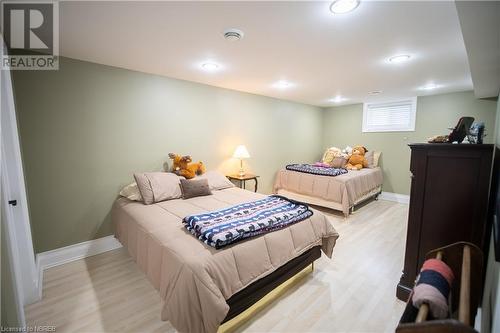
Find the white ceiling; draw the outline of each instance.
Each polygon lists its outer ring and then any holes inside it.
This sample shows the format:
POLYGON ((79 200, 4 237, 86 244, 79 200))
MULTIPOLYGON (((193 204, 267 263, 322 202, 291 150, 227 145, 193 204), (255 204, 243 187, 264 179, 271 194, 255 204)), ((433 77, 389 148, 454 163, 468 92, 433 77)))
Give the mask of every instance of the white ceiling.
POLYGON ((364 0, 354 12, 334 16, 329 10, 329 2, 61 2, 60 27, 61 54, 68 57, 232 89, 321 106, 335 105, 329 99, 339 94, 349 99, 339 104, 349 104, 374 99, 366 94, 370 91, 382 89, 381 99, 429 94, 417 89, 430 82, 443 86, 430 93, 439 93, 473 89, 464 43, 454 2, 405 1, 399 2, 377 2, 364 0), (238 42, 225 41, 221 32, 230 27, 241 29, 246 35, 238 42), (200 63, 207 60, 217 61, 223 68, 218 72, 209 74, 199 69, 200 63), (387 58, 398 53, 410 53, 413 57, 408 63, 396 65, 387 63, 387 58), (288 80, 296 85, 285 90, 276 89, 271 85, 278 80, 288 80))

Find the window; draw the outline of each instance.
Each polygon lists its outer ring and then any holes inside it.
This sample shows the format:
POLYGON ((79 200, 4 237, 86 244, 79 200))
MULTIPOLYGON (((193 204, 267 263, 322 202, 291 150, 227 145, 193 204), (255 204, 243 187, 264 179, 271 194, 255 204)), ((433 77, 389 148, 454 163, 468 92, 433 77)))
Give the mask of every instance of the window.
POLYGON ((415 131, 416 107, 417 98, 414 97, 401 100, 388 102, 364 103, 363 112, 363 119, 362 132, 380 132, 403 131, 415 131))

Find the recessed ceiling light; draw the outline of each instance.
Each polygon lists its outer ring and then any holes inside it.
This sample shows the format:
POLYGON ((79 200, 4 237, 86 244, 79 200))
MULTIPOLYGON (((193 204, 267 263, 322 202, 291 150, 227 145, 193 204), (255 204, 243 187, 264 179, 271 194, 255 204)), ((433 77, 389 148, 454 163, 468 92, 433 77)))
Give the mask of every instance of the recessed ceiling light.
POLYGON ((229 28, 231 29, 226 29, 223 33, 224 38, 229 41, 237 41, 243 38, 244 34, 241 30, 233 28, 229 28))
POLYGON ((282 89, 286 89, 291 87, 293 85, 292 83, 285 80, 282 80, 275 82, 273 85, 274 88, 282 89))
POLYGON ((368 92, 368 96, 369 95, 373 96, 381 94, 383 92, 380 90, 376 90, 368 92))
POLYGON ((359 0, 335 0, 330 6, 330 11, 335 14, 342 14, 350 12, 357 8, 359 6, 360 2, 359 0))
POLYGON ((339 95, 338 95, 335 97, 328 100, 331 102, 336 103, 340 103, 348 100, 348 99, 343 97, 339 95))
POLYGON ((435 83, 431 83, 420 87, 419 90, 426 90, 424 91, 433 90, 441 87, 441 85, 433 84, 435 83))
POLYGON ((214 72, 218 70, 219 70, 220 66, 219 64, 212 62, 205 62, 201 64, 201 68, 206 71, 209 72, 214 72))
POLYGON ((393 56, 388 59, 389 62, 392 63, 396 64, 403 63, 410 60, 411 58, 411 56, 406 54, 401 54, 403 55, 397 55, 393 56))

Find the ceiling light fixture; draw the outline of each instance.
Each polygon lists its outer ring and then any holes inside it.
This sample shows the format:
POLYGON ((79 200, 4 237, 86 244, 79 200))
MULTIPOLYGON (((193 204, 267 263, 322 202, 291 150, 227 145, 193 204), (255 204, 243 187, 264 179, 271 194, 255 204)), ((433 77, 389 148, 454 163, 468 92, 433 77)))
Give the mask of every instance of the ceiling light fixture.
POLYGON ((234 42, 232 41, 237 41, 243 38, 244 36, 244 35, 243 31, 233 28, 229 28, 231 29, 226 29, 223 33, 224 38, 229 41, 234 42))
POLYGON ((201 66, 202 69, 208 72, 214 72, 218 70, 219 70, 220 66, 219 64, 212 62, 204 62, 206 63, 202 63, 201 66))
POLYGON ((411 58, 411 56, 407 54, 400 54, 402 55, 397 55, 393 56, 388 59, 389 62, 395 64, 403 63, 410 60, 411 58))
POLYGON ((275 82, 273 85, 274 88, 282 89, 286 89, 291 87, 292 85, 292 83, 285 80, 282 80, 275 82))
POLYGON ((335 97, 328 100, 331 102, 336 103, 340 103, 348 100, 348 99, 343 97, 339 95, 338 95, 335 97))
POLYGON ((357 8, 359 6, 360 2, 359 0, 335 0, 330 6, 330 11, 335 14, 342 14, 350 12, 357 8))
POLYGON ((433 84, 435 83, 431 83, 426 85, 425 85, 419 88, 419 90, 422 90, 427 91, 436 89, 441 87, 441 85, 433 84))
POLYGON ((373 96, 375 96, 380 94, 383 92, 380 90, 376 90, 368 92, 368 95, 373 96))

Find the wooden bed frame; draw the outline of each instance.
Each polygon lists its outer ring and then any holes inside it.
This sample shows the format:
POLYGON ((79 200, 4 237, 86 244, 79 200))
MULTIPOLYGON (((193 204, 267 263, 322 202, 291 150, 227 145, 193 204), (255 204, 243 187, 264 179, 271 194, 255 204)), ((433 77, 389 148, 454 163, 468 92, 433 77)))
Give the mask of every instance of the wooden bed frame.
POLYGON ((225 333, 232 332, 250 319, 258 312, 278 298, 288 290, 299 282, 309 274, 313 272, 314 266, 314 261, 321 257, 321 246, 315 246, 301 255, 293 259, 270 274, 254 282, 228 299, 227 303, 230 307, 227 315, 218 330, 218 333, 225 333))

